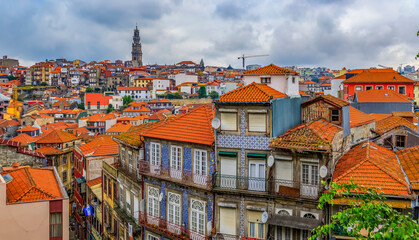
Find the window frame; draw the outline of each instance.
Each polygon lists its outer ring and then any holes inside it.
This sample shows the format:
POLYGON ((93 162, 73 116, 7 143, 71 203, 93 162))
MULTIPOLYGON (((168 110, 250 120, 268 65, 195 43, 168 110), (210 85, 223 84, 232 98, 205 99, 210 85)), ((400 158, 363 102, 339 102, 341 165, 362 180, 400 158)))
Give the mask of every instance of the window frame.
POLYGON ((205 202, 201 200, 191 198, 191 205, 190 210, 191 208, 190 225, 190 229, 195 232, 200 234, 205 235, 206 233, 206 217, 205 219, 206 213, 206 202, 205 202), (196 209, 196 207, 194 210, 194 203, 202 204, 203 206, 203 210, 196 209), (200 225, 199 223, 202 217, 203 221, 202 228, 201 230, 200 225), (196 221, 194 224, 194 214, 196 214, 196 221))
POLYGON ((183 164, 183 149, 181 146, 175 145, 171 145, 170 154, 170 168, 172 168, 176 170, 182 170, 183 164))
POLYGON ((331 123, 336 123, 340 124, 341 120, 341 113, 340 109, 330 109, 330 119, 331 123), (337 116, 333 114, 334 111, 338 111, 338 116, 337 114, 338 120, 339 121, 335 121, 334 122, 333 117, 335 117, 337 116))
POLYGON ((147 215, 154 217, 160 217, 160 207, 159 209, 160 203, 158 199, 159 198, 160 190, 157 188, 152 186, 148 186, 147 191, 147 215), (153 195, 149 194, 153 191, 157 193, 157 197, 156 195, 153 195), (151 213, 150 211, 151 209, 151 213))
POLYGON ((400 147, 402 148, 406 147, 406 136, 404 135, 396 135, 396 147, 400 147))
POLYGON ((194 164, 193 166, 194 170, 194 174, 198 174, 204 176, 208 176, 208 153, 206 150, 198 149, 194 149, 194 164), (205 160, 202 158, 204 158, 205 155, 205 160), (205 164, 203 164, 204 162, 205 161, 205 164), (205 170, 204 168, 205 166, 205 170), (203 174, 204 173, 206 174, 203 174))
POLYGON ((55 238, 60 239, 63 237, 63 216, 62 212, 53 212, 49 214, 49 237, 55 239, 55 238), (57 231, 57 235, 53 234, 52 234, 54 230, 57 231), (58 220, 61 222, 56 223, 52 223, 58 220), (58 218, 56 218, 57 216, 58 215, 59 215, 58 218), (53 222, 53 219, 56 219, 54 220, 53 222), (55 217, 52 217, 53 216, 55 217))
POLYGON ((159 166, 161 165, 161 147, 160 143, 154 142, 150 142, 150 165, 159 166))
POLYGON ((364 87, 363 89, 363 85, 355 85, 354 88, 354 92, 361 91, 363 91, 364 87), (362 88, 359 90, 357 90, 358 87, 362 88))
POLYGON ((384 86, 382 85, 376 85, 375 88, 377 90, 383 90, 384 88, 384 86))
POLYGON ((308 163, 301 163, 301 183, 304 184, 309 185, 318 186, 319 182, 319 168, 318 164, 308 163), (313 168, 315 167, 317 174, 313 174, 313 168), (305 172, 305 168, 307 165, 308 169, 307 167, 307 173, 303 173, 305 172), (305 180, 305 175, 308 178, 306 179, 305 180))
POLYGON ((395 91, 395 85, 388 85, 387 88, 388 90, 392 90, 395 91))
POLYGON ((248 112, 247 114, 247 118, 248 132, 261 133, 266 133, 268 128, 268 115, 265 111, 265 113, 253 112, 248 112), (251 130, 251 115, 263 115, 265 119, 265 123, 264 121, 265 126, 263 127, 265 127, 264 131, 251 130))
POLYGON ((176 193, 170 192, 168 192, 167 203, 167 219, 169 223, 174 224, 178 226, 181 226, 181 221, 182 205, 181 200, 182 202, 181 195, 176 193), (171 201, 172 197, 177 198, 178 198, 178 202, 175 202, 171 201))
POLYGON ((373 90, 375 88, 371 85, 367 85, 366 87, 365 85, 365 91, 373 90), (370 89, 367 89, 368 88, 370 89))
POLYGON ((236 132, 238 129, 238 124, 239 126, 238 121, 238 115, 237 111, 233 112, 229 112, 225 111, 227 112, 220 112, 220 118, 221 122, 220 129, 222 131, 227 131, 236 132), (229 114, 234 115, 235 119, 235 129, 227 129, 223 128, 223 122, 226 122, 224 121, 223 120, 223 115, 227 115, 229 114))
POLYGON ((401 86, 399 86, 397 87, 398 91, 396 91, 400 94, 406 95, 406 91, 407 89, 405 85, 401 86), (403 89, 404 89, 403 93, 400 92, 401 87, 403 89))

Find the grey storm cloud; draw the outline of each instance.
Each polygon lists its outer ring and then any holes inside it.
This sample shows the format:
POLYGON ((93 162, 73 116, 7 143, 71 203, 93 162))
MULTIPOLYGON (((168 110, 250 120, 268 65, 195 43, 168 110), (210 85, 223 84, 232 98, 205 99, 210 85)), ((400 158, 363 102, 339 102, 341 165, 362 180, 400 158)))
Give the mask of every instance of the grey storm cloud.
POLYGON ((370 67, 379 64, 395 66, 401 63, 415 63, 414 57, 419 50, 419 39, 415 36, 418 29, 419 9, 418 2, 413 0, 390 1, 336 0, 282 0, 236 1, 218 0, 206 1, 178 0, 174 1, 134 0, 127 1, 71 0, 60 1, 46 0, 32 1, 17 0, 3 1, 0 11, 1 16, 0 27, 2 34, 0 41, 0 54, 20 59, 23 64, 30 64, 47 59, 65 58, 69 59, 96 60, 129 60, 133 29, 137 23, 142 37, 144 63, 172 64, 184 60, 199 61, 202 57, 207 65, 241 66, 241 62, 236 58, 241 55, 269 54, 269 57, 247 59, 247 63, 305 66, 325 66, 334 68, 349 67, 370 67))

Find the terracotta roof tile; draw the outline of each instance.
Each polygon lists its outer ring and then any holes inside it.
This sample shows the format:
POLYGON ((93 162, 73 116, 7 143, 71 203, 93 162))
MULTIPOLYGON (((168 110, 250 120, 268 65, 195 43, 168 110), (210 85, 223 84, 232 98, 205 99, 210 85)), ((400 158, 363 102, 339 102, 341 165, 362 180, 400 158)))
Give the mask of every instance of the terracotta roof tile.
POLYGON ((100 135, 96 137, 92 140, 92 141, 79 147, 78 147, 83 155, 86 157, 98 156, 113 155, 117 156, 118 152, 118 144, 112 138, 112 136, 108 135, 100 135))
POLYGON ((356 92, 356 96, 357 102, 402 102, 411 103, 412 101, 408 99, 409 98, 402 94, 400 94, 392 90, 369 90, 367 91, 358 91, 356 92))
POLYGON ((332 124, 322 119, 321 119, 308 123, 304 123, 297 126, 289 130, 277 138, 272 140, 269 147, 275 148, 296 149, 302 151, 331 151, 331 144, 336 133, 342 130, 342 128, 338 126, 332 124))
POLYGON ((10 141, 14 141, 18 142, 22 145, 26 145, 30 143, 34 142, 38 140, 38 138, 34 137, 32 137, 24 133, 23 134, 19 134, 19 135, 11 139, 10 140, 10 141))
POLYGON ((21 132, 25 132, 23 131, 27 132, 30 132, 39 130, 38 128, 31 126, 26 126, 16 131, 21 132))
POLYGON ((212 145, 214 142, 214 131, 211 125, 211 121, 213 117, 212 105, 204 105, 187 113, 174 118, 170 119, 165 122, 161 124, 151 128, 143 133, 143 137, 149 137, 170 140, 175 141, 195 143, 199 144, 208 145, 212 145))
POLYGON ((110 128, 106 130, 106 133, 117 133, 128 132, 129 130, 133 125, 129 123, 117 123, 110 128))
POLYGON ((318 101, 321 100, 323 100, 328 103, 337 107, 341 108, 345 106, 350 105, 349 102, 347 102, 341 99, 328 94, 329 95, 323 95, 317 96, 317 97, 303 102, 301 106, 305 106, 318 101))
POLYGON ((247 103, 258 103, 267 102, 273 99, 287 97, 287 95, 276 90, 262 83, 254 83, 254 82, 248 85, 231 91, 222 95, 218 101, 219 102, 247 103))
POLYGON ((377 71, 372 71, 373 69, 364 69, 364 70, 356 75, 345 80, 341 83, 347 84, 348 83, 409 83, 413 84, 415 81, 407 78, 401 75, 397 72, 393 70, 381 69, 375 69, 377 71))
POLYGON ((159 122, 154 122, 140 125, 138 126, 134 126, 132 131, 126 133, 122 133, 116 136, 113 136, 113 138, 126 143, 130 145, 138 147, 142 144, 144 139, 142 135, 145 131, 149 129, 159 125, 164 124, 164 121, 157 121, 159 122))
POLYGON ((355 127, 370 123, 375 121, 375 118, 355 108, 351 106, 349 108, 350 124, 350 128, 355 127))
POLYGON ((375 132, 376 132, 381 135, 395 128, 403 125, 415 131, 417 130, 417 126, 416 126, 412 123, 404 118, 395 116, 392 116, 388 117, 378 121, 376 121, 375 132))
POLYGON ((91 187, 102 183, 102 177, 98 177, 98 178, 91 180, 86 183, 87 186, 91 187))
POLYGON ((348 183, 352 181, 356 184, 368 187, 375 187, 380 189, 385 195, 406 195, 411 193, 410 189, 400 165, 394 152, 384 147, 382 147, 371 142, 367 142, 357 146, 349 151, 343 156, 337 162, 333 176, 333 181, 340 183, 348 183))
POLYGON ((100 105, 109 105, 109 100, 113 98, 110 96, 104 96, 100 93, 86 93, 85 96, 85 105, 86 103, 86 106, 89 101, 91 106, 96 106, 97 104, 98 101, 100 105))
POLYGON ((412 112, 392 112, 393 117, 394 116, 403 117, 418 117, 412 112))
POLYGON ((369 113, 371 114, 367 114, 370 116, 374 118, 375 118, 376 121, 378 121, 388 117, 392 116, 392 114, 381 114, 369 113))
POLYGON ((79 138, 68 132, 60 130, 53 130, 47 134, 42 136, 36 143, 44 144, 45 143, 63 143, 76 140, 79 139, 79 138))
POLYGON ((124 87, 118 86, 117 89, 117 91, 147 91, 150 90, 146 87, 124 87))
POLYGON ((396 153, 408 178, 413 190, 419 190, 419 146, 414 146, 414 147, 402 149, 396 153))
POLYGON ((50 146, 46 146, 39 148, 34 151, 41 153, 45 155, 58 155, 63 153, 64 151, 55 148, 50 146))
POLYGON ((276 75, 293 74, 298 75, 298 73, 294 71, 279 67, 273 64, 271 64, 260 68, 246 71, 242 74, 247 75, 260 75, 264 74, 269 75, 276 75))
POLYGON ((53 199, 58 199, 64 197, 61 193, 58 181, 56 178, 52 169, 28 168, 19 168, 15 170, 6 171, 0 174, 3 176, 8 174, 12 177, 11 181, 7 183, 6 188, 7 202, 12 203, 34 201, 53 199))

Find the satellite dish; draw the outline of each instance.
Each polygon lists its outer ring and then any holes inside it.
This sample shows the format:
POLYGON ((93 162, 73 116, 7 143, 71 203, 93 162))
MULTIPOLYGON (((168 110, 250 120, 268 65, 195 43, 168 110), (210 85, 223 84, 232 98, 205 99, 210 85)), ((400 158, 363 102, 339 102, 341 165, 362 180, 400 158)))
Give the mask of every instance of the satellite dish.
POLYGON ((160 193, 159 197, 158 201, 159 199, 159 202, 161 202, 163 198, 163 193, 160 193))
POLYGON ((221 123, 219 119, 217 118, 213 118, 211 122, 212 127, 216 129, 218 129, 219 128, 221 123))
POLYGON ((270 154, 267 160, 267 163, 269 167, 272 167, 274 163, 274 157, 271 155, 270 154))
POLYGON ((327 167, 323 165, 320 169, 320 172, 319 173, 321 178, 325 178, 327 175, 327 167))
POLYGON ((261 219, 262 223, 266 223, 268 219, 268 214, 265 210, 262 214, 262 215, 261 219))

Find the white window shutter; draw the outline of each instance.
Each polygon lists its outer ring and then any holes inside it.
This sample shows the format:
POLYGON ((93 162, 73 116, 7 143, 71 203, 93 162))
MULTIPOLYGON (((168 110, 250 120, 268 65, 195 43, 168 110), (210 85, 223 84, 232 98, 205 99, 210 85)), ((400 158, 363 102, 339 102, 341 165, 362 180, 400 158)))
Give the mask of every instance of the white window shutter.
POLYGON ((221 113, 221 130, 229 130, 233 131, 237 130, 237 113, 221 113))
POLYGON ((249 131, 266 132, 266 114, 259 114, 249 113, 249 131))
POLYGON ((287 180, 291 181, 293 176, 293 166, 292 161, 277 160, 275 166, 276 164, 276 179, 287 180))

